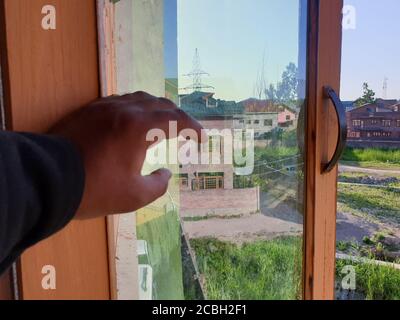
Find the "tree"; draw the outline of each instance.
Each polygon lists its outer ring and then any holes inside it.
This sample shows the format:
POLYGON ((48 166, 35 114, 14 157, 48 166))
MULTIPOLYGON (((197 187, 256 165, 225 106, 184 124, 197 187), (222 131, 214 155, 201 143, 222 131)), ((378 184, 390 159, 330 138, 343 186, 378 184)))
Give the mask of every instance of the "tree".
POLYGON ((289 63, 286 67, 285 71, 282 74, 281 81, 276 84, 276 87, 272 84, 267 88, 264 91, 266 98, 275 102, 284 103, 291 102, 297 100, 298 92, 297 93, 298 87, 298 70, 297 66, 293 63, 289 63))
POLYGON ((269 84, 271 85, 269 87, 265 89, 265 96, 267 100, 269 100, 273 101, 273 102, 277 100, 276 94, 276 90, 273 84, 269 84))
POLYGON ((370 90, 368 83, 364 82, 366 83, 363 83, 363 96, 356 100, 355 103, 356 106, 361 106, 367 104, 375 103, 376 102, 375 93, 371 88, 370 90))

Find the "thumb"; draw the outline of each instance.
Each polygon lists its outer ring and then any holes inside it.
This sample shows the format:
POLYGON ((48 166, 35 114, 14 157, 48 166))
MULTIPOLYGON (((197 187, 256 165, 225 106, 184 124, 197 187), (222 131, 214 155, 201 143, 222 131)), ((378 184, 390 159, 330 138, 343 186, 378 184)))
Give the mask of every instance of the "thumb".
POLYGON ((168 188, 168 184, 172 174, 168 169, 159 169, 147 176, 143 176, 141 181, 140 186, 137 191, 142 194, 140 206, 143 207, 153 202, 165 194, 168 188))

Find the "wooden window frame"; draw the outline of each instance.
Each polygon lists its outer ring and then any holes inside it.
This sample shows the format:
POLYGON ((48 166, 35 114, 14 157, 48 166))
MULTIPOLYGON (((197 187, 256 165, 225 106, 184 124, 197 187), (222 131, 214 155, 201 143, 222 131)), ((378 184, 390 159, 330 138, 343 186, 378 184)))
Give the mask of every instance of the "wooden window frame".
POLYGON ((305 146, 306 154, 306 174, 305 181, 306 185, 305 206, 304 241, 304 260, 303 297, 307 300, 333 300, 335 296, 336 215, 337 197, 337 167, 331 172, 327 174, 322 174, 322 164, 327 162, 334 152, 337 141, 337 122, 334 110, 328 100, 324 99, 323 87, 329 85, 339 93, 340 85, 342 28, 341 20, 343 4, 343 0, 309 0, 307 77, 306 138, 305 146))
MULTIPOLYGON (((305 192, 304 257, 303 298, 307 300, 316 299, 334 299, 334 289, 336 241, 336 211, 337 169, 328 174, 321 174, 321 164, 327 161, 333 152, 336 145, 337 129, 336 119, 331 105, 323 96, 323 86, 329 85, 339 92, 340 82, 341 37, 342 31, 340 22, 343 4, 343 0, 309 0, 308 15, 307 81, 305 138, 306 169, 305 182, 306 188, 305 192)), ((115 56, 113 30, 114 23, 113 6, 109 0, 97 0, 97 22, 99 46, 99 64, 100 92, 103 96, 115 93, 116 89, 115 56)), ((116 294, 114 261, 115 251, 115 219, 107 219, 108 262, 110 287, 110 299, 115 298, 116 294)), ((1 41, 0 53, 5 93, 10 92, 9 70, 5 35, 6 31, 6 23, 0 22, 1 41)), ((4 96, 6 110, 5 119, 9 129, 17 129, 22 128, 13 124, 12 103, 9 93, 4 96)), ((49 127, 50 118, 40 125, 22 127, 35 130, 49 127)), ((5 17, 4 4, 6 0, 2 0, 0 4, 0 16, 5 17)), ((66 297, 62 294, 51 296, 55 298, 66 297)), ((32 299, 32 294, 27 297, 32 299)), ((24 298, 24 290, 21 297, 24 298)))
MULTIPOLYGON (((323 96, 323 85, 329 85, 338 92, 340 88, 341 47, 342 33, 341 21, 342 17, 343 0, 308 0, 307 79, 307 91, 305 135, 306 139, 305 147, 307 164, 305 181, 306 185, 305 199, 304 240, 303 298, 307 300, 334 299, 334 295, 336 240, 336 212, 337 190, 337 168, 328 174, 321 174, 321 164, 327 161, 334 151, 336 145, 337 129, 336 117, 331 105, 323 96)), ((103 81, 107 84, 114 76, 112 71, 109 76, 103 81)), ((115 59, 107 59, 112 64, 115 59)), ((111 65, 108 70, 116 70, 111 65)), ((112 35, 104 37, 110 39, 112 35)))
MULTIPOLYGON (((42 8, 43 2, 39 0, 0 0, 0 53, 4 94, 4 110, 6 129, 11 130, 37 132, 45 132, 57 121, 67 114, 97 98, 100 94, 96 18, 96 0, 85 1, 75 0, 51 0, 57 9, 57 30, 41 30, 42 8)), ((17 285, 16 291, 20 299, 108 299, 112 298, 108 259, 107 226, 105 217, 88 221, 73 221, 62 231, 28 249, 19 259, 12 283, 17 285), (56 290, 44 290, 41 284, 43 276, 41 268, 46 265, 53 265, 56 269, 56 290)))

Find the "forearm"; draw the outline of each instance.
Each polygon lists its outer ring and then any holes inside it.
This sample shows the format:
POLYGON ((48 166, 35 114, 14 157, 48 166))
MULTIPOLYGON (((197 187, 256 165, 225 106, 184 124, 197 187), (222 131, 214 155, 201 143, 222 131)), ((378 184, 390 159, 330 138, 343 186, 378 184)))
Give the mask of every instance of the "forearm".
POLYGON ((72 219, 80 203, 84 186, 84 169, 78 153, 72 144, 64 139, 52 136, 21 133, 0 132, 0 273, 27 248, 60 230, 72 219))

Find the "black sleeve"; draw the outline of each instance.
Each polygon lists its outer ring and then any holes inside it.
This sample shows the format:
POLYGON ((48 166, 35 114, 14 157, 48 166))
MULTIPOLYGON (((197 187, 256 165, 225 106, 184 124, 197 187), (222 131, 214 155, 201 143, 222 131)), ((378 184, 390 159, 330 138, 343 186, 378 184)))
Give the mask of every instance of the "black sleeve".
POLYGON ((37 135, 25 133, 0 132, 0 274, 4 272, 24 250, 60 230, 72 219, 80 203, 84 186, 84 172, 83 165, 78 152, 70 142, 62 138, 46 135, 37 135))

